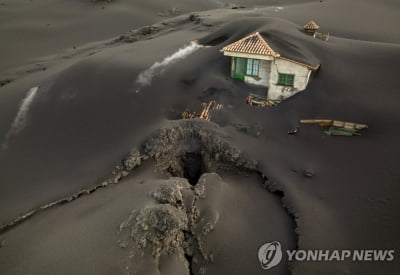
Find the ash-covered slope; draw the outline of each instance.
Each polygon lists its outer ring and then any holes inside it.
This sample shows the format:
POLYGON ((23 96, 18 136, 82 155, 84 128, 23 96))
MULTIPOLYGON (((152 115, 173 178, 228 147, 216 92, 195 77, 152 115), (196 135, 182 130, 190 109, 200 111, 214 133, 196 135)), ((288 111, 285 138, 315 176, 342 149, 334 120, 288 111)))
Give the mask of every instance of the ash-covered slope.
MULTIPOLYGON (((115 44, 90 57, 77 56, 70 64, 49 70, 44 77, 37 75, 10 84, 2 88, 3 110, 17 114, 17 101, 11 94, 17 91, 22 97, 31 87, 40 86, 28 114, 30 118, 23 131, 11 139, 7 150, 2 152, 0 171, 1 221, 6 222, 40 205, 100 182, 110 173, 116 163, 133 147, 137 146, 150 130, 157 130, 163 117, 174 121, 187 108, 198 111, 201 102, 215 100, 225 106, 222 110, 213 112, 212 120, 250 160, 259 162, 257 170, 274 183, 274 188, 285 195, 284 203, 296 219, 299 249, 380 249, 400 247, 397 233, 400 226, 397 216, 399 205, 399 130, 394 126, 399 124, 397 77, 400 65, 400 48, 398 44, 340 38, 333 31, 328 42, 314 39, 301 31, 301 27, 285 20, 265 17, 271 10, 215 11, 199 15, 199 21, 186 21, 168 34, 161 33, 131 44, 115 44), (221 47, 257 30, 270 35, 271 43, 289 44, 299 48, 296 54, 313 55, 321 64, 321 68, 312 78, 307 90, 273 108, 258 108, 245 105, 245 97, 252 91, 263 92, 259 88, 251 87, 230 78, 230 60, 218 51, 221 47), (286 135, 304 118, 325 118, 366 123, 370 128, 360 137, 328 137, 317 127, 303 125, 297 135, 286 135), (157 61, 162 61, 193 39, 213 46, 200 49, 153 78, 152 82, 137 93, 136 77, 157 61)), ((6 273, 22 263, 39 264, 46 260, 33 257, 35 253, 34 247, 44 239, 47 215, 53 215, 54 225, 59 217, 50 210, 45 215, 36 217, 3 235, 7 243, 0 251, 8 259, 15 259, 5 269, 6 273), (28 247, 14 242, 19 236, 27 236, 31 223, 39 224, 34 232, 35 240, 28 247), (24 249, 26 258, 15 257, 19 249, 24 249)), ((290 265, 294 274, 348 273, 355 274, 389 274, 398 271, 399 262, 397 258, 394 262, 297 262, 290 265)), ((260 211, 248 216, 255 228, 246 228, 247 235, 252 234, 257 245, 284 237, 270 233, 263 235, 262 227, 268 228, 268 222, 275 211, 284 211, 280 204, 277 209, 269 213, 260 211)), ((99 216, 107 202, 100 199, 79 218, 71 217, 65 222, 79 232, 86 221, 90 229, 107 219, 99 216)), ((111 232, 132 208, 123 203, 125 209, 118 213, 120 204, 114 201, 113 207, 120 217, 96 236, 100 238, 111 232)), ((232 192, 229 201, 234 202, 243 198, 244 193, 255 180, 240 179, 238 192, 232 192)), ((222 239, 234 249, 240 249, 220 232, 209 241, 217 250, 222 239)), ((351 34, 358 38, 367 33, 370 40, 381 37, 365 30, 357 32, 350 25, 351 34)), ((338 30, 346 28, 346 21, 328 25, 326 19, 324 28, 338 30)), ((261 195, 257 197, 254 191, 254 200, 242 200, 241 207, 260 203, 261 195)), ((129 186, 138 198, 148 193, 148 189, 129 186)), ((42 248, 46 253, 61 237, 54 233, 54 239, 42 248)), ((14 119, 10 114, 2 125, 5 134, 14 119)), ((243 226, 240 214, 233 224, 227 222, 228 227, 243 226)), ((218 269, 224 253, 213 261, 213 267, 218 269)), ((114 244, 115 237, 107 237, 103 247, 114 244)), ((341 1, 326 1, 341 11, 341 1)), ((257 264, 255 244, 254 254, 245 258, 257 264)), ((381 28, 389 28, 395 21, 386 21, 381 28)), ((285 16, 296 18, 287 6, 285 16)), ((235 236, 242 246, 247 239, 235 236)), ((230 254, 232 262, 240 256, 236 250, 236 255, 230 254)), ((77 200, 77 209, 87 209, 77 200)), ((228 217, 228 202, 223 208, 228 217)), ((310 3, 295 8, 306 9, 310 3)), ((60 251, 59 259, 63 259, 64 251, 60 251)), ((242 275, 246 270, 235 269, 242 275)), ((90 261, 96 262, 97 253, 90 261)), ((386 6, 382 4, 379 9, 386 10, 386 6)), ((227 174, 235 181, 237 176, 227 174)), ((56 210, 63 212, 63 205, 56 210)), ((62 247, 70 247, 66 241, 62 247)))
MULTIPOLYGON (((252 252, 263 241, 264 235, 279 239, 287 247, 294 248, 296 244, 295 226, 289 212, 281 204, 281 195, 269 192, 266 188, 265 178, 256 170, 257 164, 247 159, 218 126, 204 120, 170 121, 146 138, 139 148, 133 148, 115 168, 109 178, 94 189, 86 189, 67 198, 53 202, 37 209, 35 213, 11 224, 7 227, 5 248, 0 251, 0 265, 8 272, 28 271, 36 274, 64 272, 78 274, 124 274, 184 274, 227 273, 240 274, 245 270, 253 274, 263 274, 252 252), (47 265, 39 264, 41 258, 53 259, 47 265), (261 221, 254 217, 261 214, 271 217, 261 221), (195 178, 190 172, 199 169, 202 173, 195 178), (188 156, 198 156, 196 164, 190 161, 188 156), (18 256, 17 251, 22 249, 28 252, 18 256), (221 265, 221 258, 227 258, 226 264, 221 265), (27 229, 34 231, 33 235, 26 234, 27 229), (30 247, 22 248, 28 241, 30 247), (80 259, 79 255, 91 254, 80 259), (104 251, 112 251, 112 257, 104 251), (31 253, 34 248, 40 253, 31 253), (50 222, 51 226, 43 225, 50 222)), ((283 259, 283 264, 274 271, 285 275, 288 270, 287 261, 283 259)))

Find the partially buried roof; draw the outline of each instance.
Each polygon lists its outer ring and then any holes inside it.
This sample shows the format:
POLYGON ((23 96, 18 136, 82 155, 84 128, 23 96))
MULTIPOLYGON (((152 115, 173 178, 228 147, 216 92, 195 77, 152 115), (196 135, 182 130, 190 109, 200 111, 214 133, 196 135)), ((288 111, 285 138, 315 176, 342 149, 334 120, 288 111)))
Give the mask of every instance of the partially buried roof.
POLYGON ((265 35, 258 32, 256 32, 245 37, 222 48, 221 51, 225 52, 236 53, 250 54, 259 55, 265 55, 283 59, 292 62, 309 68, 316 71, 319 67, 319 63, 313 58, 308 59, 296 49, 294 49, 298 47, 289 47, 293 49, 291 50, 287 49, 289 45, 282 45, 285 44, 290 44, 288 43, 283 43, 276 38, 270 41, 280 47, 271 46, 272 44, 266 42, 265 35), (276 52, 275 48, 283 52, 276 52))
POLYGON ((279 54, 274 51, 268 44, 261 35, 258 32, 247 36, 240 40, 226 46, 221 50, 223 51, 227 51, 232 52, 252 54, 265 55, 273 56, 275 57, 279 57, 279 54))
POLYGON ((305 25, 304 24, 304 29, 307 30, 318 30, 320 28, 316 23, 316 22, 312 20, 310 21, 305 25))

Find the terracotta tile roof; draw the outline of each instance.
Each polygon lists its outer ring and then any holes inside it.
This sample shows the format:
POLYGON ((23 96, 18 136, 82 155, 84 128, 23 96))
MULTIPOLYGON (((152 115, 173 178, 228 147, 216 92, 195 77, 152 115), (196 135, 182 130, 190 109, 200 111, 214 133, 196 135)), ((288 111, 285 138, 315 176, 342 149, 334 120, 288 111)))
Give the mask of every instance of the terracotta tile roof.
POLYGON ((261 34, 258 32, 249 35, 235 42, 228 45, 221 49, 222 52, 228 52, 249 54, 264 55, 272 56, 278 58, 304 66, 312 70, 318 70, 320 64, 309 65, 301 61, 297 61, 292 58, 286 57, 287 53, 289 57, 291 55, 286 52, 285 57, 279 53, 275 52, 269 44, 265 40, 261 34))
POLYGON ((273 50, 259 33, 258 32, 247 36, 240 40, 226 46, 222 49, 222 51, 242 53, 250 54, 267 55, 275 57, 279 57, 280 55, 273 50))
POLYGON ((310 21, 305 25, 304 24, 304 29, 307 30, 318 30, 320 27, 315 23, 316 22, 312 20, 310 21))

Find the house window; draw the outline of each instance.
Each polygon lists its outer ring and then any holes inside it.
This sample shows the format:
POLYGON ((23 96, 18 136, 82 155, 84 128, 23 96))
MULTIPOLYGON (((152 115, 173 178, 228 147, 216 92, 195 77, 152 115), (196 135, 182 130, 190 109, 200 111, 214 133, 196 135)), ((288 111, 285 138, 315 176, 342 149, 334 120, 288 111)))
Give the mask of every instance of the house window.
POLYGON ((247 59, 247 67, 246 74, 252 76, 258 76, 259 72, 259 60, 255 59, 247 59))
POLYGON ((294 76, 296 75, 290 74, 285 74, 279 73, 278 76, 278 85, 289 86, 293 86, 294 84, 294 76))

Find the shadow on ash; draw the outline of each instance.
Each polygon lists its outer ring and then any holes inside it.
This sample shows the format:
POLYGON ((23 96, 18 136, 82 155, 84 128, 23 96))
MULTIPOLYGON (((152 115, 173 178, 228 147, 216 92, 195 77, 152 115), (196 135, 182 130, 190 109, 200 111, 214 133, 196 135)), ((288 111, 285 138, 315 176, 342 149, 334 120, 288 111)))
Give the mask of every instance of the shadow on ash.
POLYGON ((143 208, 133 210, 127 219, 120 224, 120 246, 129 250, 130 258, 127 270, 133 274, 158 274, 159 270, 151 270, 155 267, 160 268, 170 265, 164 261, 172 262, 176 269, 178 265, 179 274, 206 274, 205 265, 213 261, 213 252, 204 250, 204 237, 215 228, 220 216, 215 205, 217 201, 213 197, 223 195, 224 184, 216 171, 227 170, 237 173, 256 170, 257 163, 246 160, 240 150, 230 144, 226 137, 219 130, 218 126, 210 122, 199 119, 186 120, 171 121, 167 127, 157 130, 145 141, 141 147, 132 149, 126 158, 113 170, 113 176, 105 184, 116 183, 128 175, 144 161, 151 158, 156 160, 158 169, 170 176, 169 180, 162 180, 158 189, 149 194, 154 200, 154 204, 143 208))
POLYGON ((217 125, 201 119, 190 119, 188 120, 171 121, 168 126, 155 131, 143 144, 140 148, 133 148, 120 164, 116 166, 112 173, 114 175, 103 184, 117 183, 120 179, 129 175, 133 169, 139 166, 143 161, 151 158, 157 161, 157 166, 159 170, 173 177, 179 177, 186 178, 191 185, 196 185, 200 176, 204 173, 218 172, 218 169, 236 171, 247 170, 252 171, 257 169, 257 162, 247 159, 243 154, 239 148, 232 146, 226 135, 222 133, 217 125))

